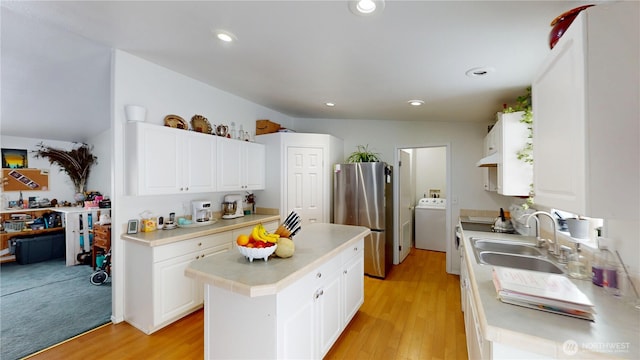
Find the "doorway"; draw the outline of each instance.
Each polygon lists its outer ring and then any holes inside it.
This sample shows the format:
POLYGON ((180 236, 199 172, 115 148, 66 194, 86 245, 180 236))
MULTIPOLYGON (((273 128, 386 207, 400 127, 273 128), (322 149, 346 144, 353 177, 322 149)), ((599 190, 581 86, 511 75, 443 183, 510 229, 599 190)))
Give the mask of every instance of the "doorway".
MULTIPOLYGON (((437 196, 445 201, 451 197, 450 144, 436 144, 432 145, 396 147, 395 163, 398 170, 394 174, 396 209, 395 229, 394 264, 399 264, 407 257, 415 243, 414 222, 415 206, 420 198, 437 196)), ((445 238, 447 253, 450 253, 450 246, 452 242, 451 221, 451 204, 446 205, 446 227, 445 238)))

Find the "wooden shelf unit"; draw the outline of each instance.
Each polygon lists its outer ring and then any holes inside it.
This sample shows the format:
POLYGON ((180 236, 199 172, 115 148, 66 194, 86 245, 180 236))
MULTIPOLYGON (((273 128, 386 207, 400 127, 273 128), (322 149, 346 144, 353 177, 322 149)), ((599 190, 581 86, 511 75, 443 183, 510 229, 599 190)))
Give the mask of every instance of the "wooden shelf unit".
MULTIPOLYGON (((6 230, 0 234, 0 250, 9 249, 9 240, 18 236, 35 235, 58 231, 64 227, 55 227, 51 228, 38 230, 25 229, 24 227, 22 231, 7 232, 6 230)), ((12 220, 12 215, 17 214, 25 214, 30 217, 27 221, 35 220, 44 214, 56 211, 50 208, 35 209, 31 209, 17 209, 4 211, 0 211, 0 221, 3 225, 7 221, 12 220)), ((0 257, 0 263, 16 261, 15 255, 8 254, 0 257)))

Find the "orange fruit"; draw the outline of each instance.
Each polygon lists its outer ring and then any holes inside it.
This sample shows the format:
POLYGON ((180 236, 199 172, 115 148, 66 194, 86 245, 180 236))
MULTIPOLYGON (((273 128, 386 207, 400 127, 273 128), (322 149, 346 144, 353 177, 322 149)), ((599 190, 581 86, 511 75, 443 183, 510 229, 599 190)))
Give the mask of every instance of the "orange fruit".
POLYGON ((247 245, 249 242, 249 236, 244 234, 240 234, 237 238, 236 241, 238 245, 243 246, 247 245))

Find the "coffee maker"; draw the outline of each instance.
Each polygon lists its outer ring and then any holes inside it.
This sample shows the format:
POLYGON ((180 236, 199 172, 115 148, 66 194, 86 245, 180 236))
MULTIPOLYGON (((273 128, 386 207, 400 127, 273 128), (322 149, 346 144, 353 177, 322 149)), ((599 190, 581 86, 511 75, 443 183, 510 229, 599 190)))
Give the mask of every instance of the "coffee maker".
POLYGON ((192 221, 195 223, 200 223, 209 222, 211 219, 211 202, 206 200, 193 200, 192 203, 192 221))
POLYGON ((242 204, 243 202, 243 195, 237 194, 231 194, 229 195, 225 195, 224 200, 222 204, 222 209, 223 213, 222 218, 225 219, 232 219, 244 216, 244 212, 242 204))

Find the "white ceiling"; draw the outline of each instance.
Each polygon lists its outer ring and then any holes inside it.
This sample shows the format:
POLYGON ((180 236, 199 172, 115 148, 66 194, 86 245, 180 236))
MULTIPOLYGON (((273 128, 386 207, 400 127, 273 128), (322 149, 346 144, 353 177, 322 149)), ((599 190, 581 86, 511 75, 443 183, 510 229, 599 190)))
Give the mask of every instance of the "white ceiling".
POLYGON ((71 129, 97 131, 108 127, 109 48, 118 48, 257 103, 297 118, 377 119, 407 121, 465 121, 488 122, 504 103, 512 104, 530 83, 535 72, 549 51, 548 38, 550 23, 557 15, 585 3, 581 1, 418 1, 387 0, 383 13, 369 17, 357 17, 348 10, 347 1, 49 1, 39 2, 2 0, 2 134, 31 137, 30 133, 50 124, 50 139, 83 140, 87 134, 70 134, 71 129), (211 33, 217 28, 234 33, 238 40, 231 44, 220 43, 211 33), (480 66, 494 67, 496 71, 485 77, 467 77, 465 71, 480 66), (423 107, 411 107, 406 102, 412 99, 423 99, 423 107), (25 116, 37 126, 24 127, 25 116), (326 101, 337 103, 332 109, 323 105, 326 101), (77 126, 79 120, 87 124, 86 129, 77 126), (95 104, 95 98, 106 99, 95 104))

